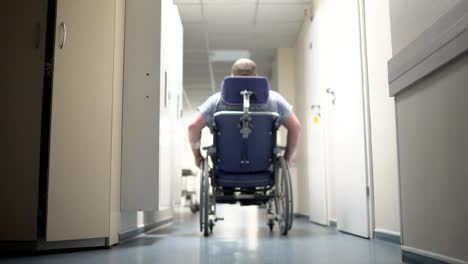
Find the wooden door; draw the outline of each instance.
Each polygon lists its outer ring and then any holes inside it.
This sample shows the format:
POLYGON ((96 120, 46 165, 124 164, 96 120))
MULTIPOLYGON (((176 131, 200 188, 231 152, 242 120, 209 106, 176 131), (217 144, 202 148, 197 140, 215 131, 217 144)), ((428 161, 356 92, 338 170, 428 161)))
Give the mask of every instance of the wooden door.
POLYGON ((1 34, 0 49, 2 61, 0 67, 0 181, 0 240, 37 240, 38 202, 42 105, 47 13, 48 0, 9 0, 2 2, 0 10, 0 20, 1 34))
POLYGON ((82 0, 78 1, 58 0, 57 5, 56 34, 51 125, 49 184, 47 226, 47 241, 108 237, 109 233, 111 142, 113 85, 114 32, 115 14, 115 0, 82 0))

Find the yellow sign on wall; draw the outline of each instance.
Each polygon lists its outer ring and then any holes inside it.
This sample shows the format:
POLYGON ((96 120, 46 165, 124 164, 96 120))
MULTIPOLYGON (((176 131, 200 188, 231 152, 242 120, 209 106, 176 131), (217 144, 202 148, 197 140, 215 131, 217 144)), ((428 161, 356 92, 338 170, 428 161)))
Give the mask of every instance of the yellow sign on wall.
POLYGON ((319 117, 318 116, 314 116, 313 120, 314 124, 318 124, 319 122, 319 117))

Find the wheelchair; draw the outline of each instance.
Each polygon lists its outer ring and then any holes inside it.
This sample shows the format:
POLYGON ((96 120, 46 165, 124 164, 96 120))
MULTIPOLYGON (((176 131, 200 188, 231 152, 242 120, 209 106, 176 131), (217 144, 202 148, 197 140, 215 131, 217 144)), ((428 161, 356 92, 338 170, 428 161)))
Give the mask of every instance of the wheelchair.
POLYGON ((290 172, 287 164, 282 155, 286 148, 276 145, 277 131, 280 125, 278 112, 251 111, 251 107, 268 103, 269 93, 268 80, 263 77, 243 76, 225 77, 221 89, 221 100, 235 110, 221 111, 215 113, 210 131, 213 136, 213 145, 202 148, 207 154, 201 165, 200 194, 199 202, 200 206, 200 230, 205 237, 212 233, 216 222, 224 219, 216 216, 216 203, 238 203, 242 206, 249 205, 258 205, 266 207, 268 217, 267 225, 272 232, 277 221, 281 235, 287 235, 292 226, 293 218, 293 197, 290 172))

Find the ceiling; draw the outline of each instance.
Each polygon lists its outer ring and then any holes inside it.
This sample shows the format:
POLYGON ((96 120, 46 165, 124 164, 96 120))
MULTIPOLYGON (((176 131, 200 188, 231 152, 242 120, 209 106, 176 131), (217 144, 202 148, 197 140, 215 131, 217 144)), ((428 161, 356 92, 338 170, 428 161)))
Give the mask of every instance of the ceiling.
POLYGON ((184 29, 184 109, 190 110, 196 107, 212 94, 219 90, 219 86, 224 77, 230 73, 233 60, 223 61, 213 61, 212 52, 220 50, 234 50, 249 51, 251 59, 257 62, 259 75, 270 76, 273 62, 275 58, 275 49, 282 47, 293 47, 304 18, 304 9, 310 6, 311 0, 173 0, 178 7, 184 29))

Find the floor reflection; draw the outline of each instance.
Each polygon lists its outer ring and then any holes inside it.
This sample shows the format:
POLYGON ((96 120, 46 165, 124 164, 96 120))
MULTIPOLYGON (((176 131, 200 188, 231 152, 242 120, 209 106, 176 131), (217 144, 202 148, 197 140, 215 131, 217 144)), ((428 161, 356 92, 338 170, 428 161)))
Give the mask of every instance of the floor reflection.
POLYGON ((375 240, 371 241, 340 233, 333 229, 319 226, 310 223, 304 218, 295 218, 293 227, 287 236, 281 236, 276 226, 273 232, 269 231, 265 209, 254 206, 241 207, 237 205, 222 205, 217 208, 218 216, 224 217, 224 221, 217 222, 213 234, 209 237, 204 237, 199 230, 198 215, 192 213, 187 209, 176 209, 176 217, 172 224, 120 244, 110 249, 104 249, 20 257, 0 258, 0 263, 45 263, 49 264, 60 263, 135 263, 139 264, 156 263, 162 263, 175 264, 182 263, 207 264, 214 263, 231 264, 266 263, 270 264, 301 263, 401 263, 400 246, 386 242, 375 240))

